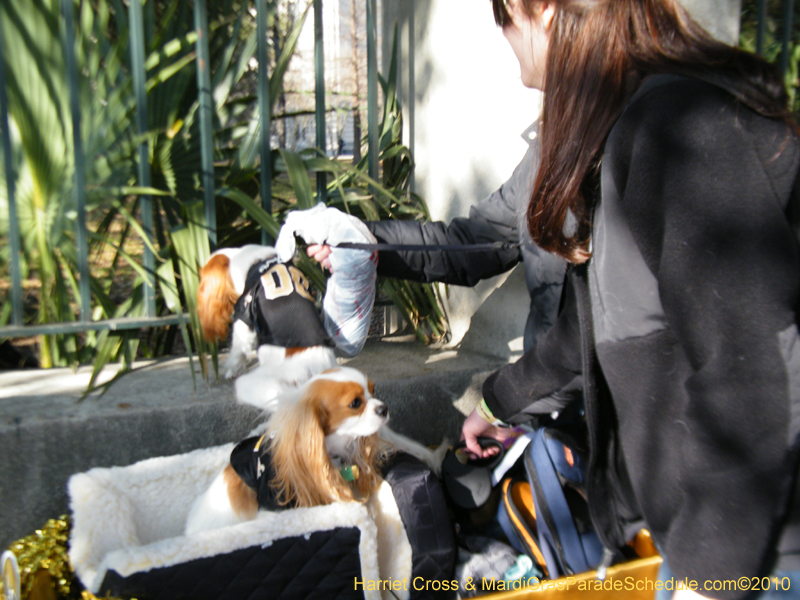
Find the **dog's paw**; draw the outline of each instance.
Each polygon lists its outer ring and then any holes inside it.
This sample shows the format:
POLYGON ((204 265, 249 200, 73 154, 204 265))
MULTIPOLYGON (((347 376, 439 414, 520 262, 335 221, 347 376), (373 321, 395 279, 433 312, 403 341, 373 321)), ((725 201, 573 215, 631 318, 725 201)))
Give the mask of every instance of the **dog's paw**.
POLYGON ((243 372, 246 365, 246 360, 244 355, 230 355, 224 364, 224 377, 229 380, 233 379, 242 372, 243 372))
POLYGON ((439 446, 432 450, 431 462, 430 466, 438 477, 441 475, 441 469, 444 458, 451 445, 449 438, 444 438, 439 446))

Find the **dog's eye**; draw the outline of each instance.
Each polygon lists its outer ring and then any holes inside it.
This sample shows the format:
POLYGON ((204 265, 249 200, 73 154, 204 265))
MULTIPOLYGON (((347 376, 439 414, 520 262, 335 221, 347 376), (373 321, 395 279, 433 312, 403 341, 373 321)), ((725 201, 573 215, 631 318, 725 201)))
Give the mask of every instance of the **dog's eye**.
POLYGON ((352 409, 357 409, 362 405, 363 401, 363 399, 359 397, 357 397, 350 403, 349 407, 352 409))

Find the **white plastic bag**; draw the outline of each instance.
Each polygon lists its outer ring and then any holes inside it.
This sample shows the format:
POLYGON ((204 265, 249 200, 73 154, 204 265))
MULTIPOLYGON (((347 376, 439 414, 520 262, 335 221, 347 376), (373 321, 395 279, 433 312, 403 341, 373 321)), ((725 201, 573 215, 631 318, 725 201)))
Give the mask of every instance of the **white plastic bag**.
POLYGON ((324 325, 339 351, 349 357, 357 355, 362 349, 367 338, 375 296, 378 255, 377 251, 336 248, 341 242, 364 243, 376 243, 376 239, 361 221, 357 218, 320 203, 312 209, 290 212, 281 229, 275 247, 282 262, 292 258, 296 249, 295 234, 310 244, 326 244, 331 246, 330 259, 333 273, 329 280, 323 301, 324 325))

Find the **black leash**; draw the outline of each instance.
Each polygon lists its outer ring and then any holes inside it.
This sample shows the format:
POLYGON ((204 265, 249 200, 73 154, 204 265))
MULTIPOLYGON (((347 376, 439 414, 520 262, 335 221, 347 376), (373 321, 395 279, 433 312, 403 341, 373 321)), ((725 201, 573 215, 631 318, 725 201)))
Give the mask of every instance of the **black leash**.
POLYGON ((414 252, 477 252, 511 250, 516 249, 520 247, 520 243, 504 242, 493 242, 470 244, 431 245, 417 244, 359 243, 351 242, 344 242, 330 247, 340 249, 363 250, 371 251, 378 250, 384 250, 414 252))

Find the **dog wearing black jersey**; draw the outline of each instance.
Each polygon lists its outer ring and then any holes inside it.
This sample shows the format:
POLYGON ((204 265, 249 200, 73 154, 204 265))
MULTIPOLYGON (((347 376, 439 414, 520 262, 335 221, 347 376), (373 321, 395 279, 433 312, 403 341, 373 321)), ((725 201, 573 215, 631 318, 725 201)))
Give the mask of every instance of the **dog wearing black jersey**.
POLYGON ((201 271, 197 299, 197 309, 205 339, 213 342, 225 339, 233 322, 230 353, 224 365, 224 377, 231 379, 244 372, 250 353, 257 350, 258 362, 257 390, 250 387, 253 380, 237 381, 237 399, 269 410, 269 404, 285 386, 302 384, 315 374, 336 365, 332 341, 325 331, 315 304, 309 281, 297 267, 290 262, 281 262, 271 246, 247 245, 242 247, 221 249, 213 253, 201 271))

